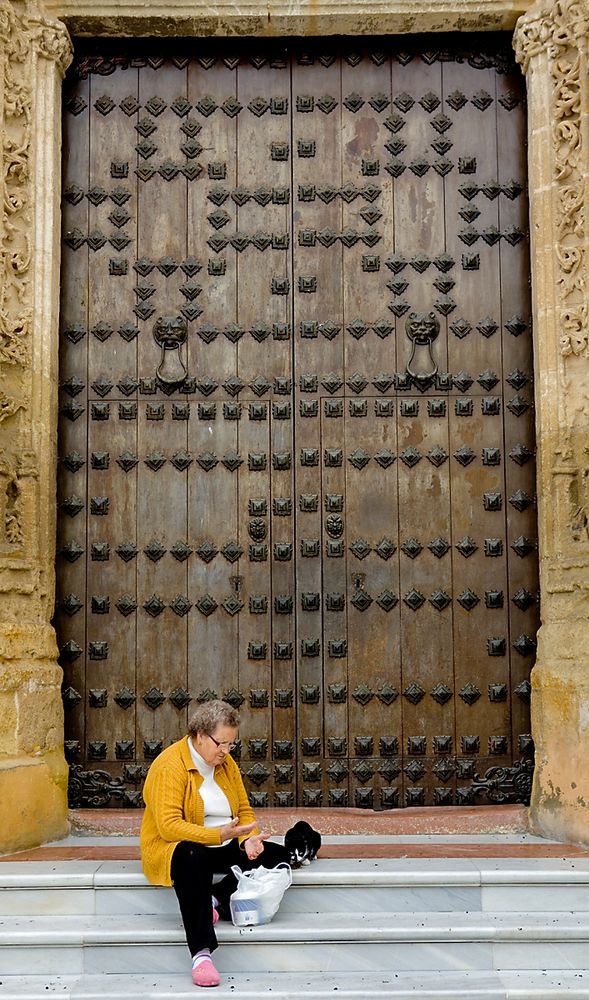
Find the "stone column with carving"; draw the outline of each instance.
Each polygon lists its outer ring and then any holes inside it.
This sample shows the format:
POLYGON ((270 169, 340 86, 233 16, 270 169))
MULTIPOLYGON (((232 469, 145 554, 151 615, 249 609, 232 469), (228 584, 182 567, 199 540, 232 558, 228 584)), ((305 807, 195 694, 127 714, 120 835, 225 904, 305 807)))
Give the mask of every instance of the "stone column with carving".
POLYGON ((0 852, 24 847, 67 834, 67 771, 63 754, 63 722, 60 690, 62 678, 51 620, 54 601, 55 518, 59 272, 60 257, 61 81, 71 58, 71 43, 62 23, 46 17, 38 5, 24 0, 0 0, 0 125, 2 218, 0 222, 0 803, 0 852))
POLYGON ((589 844, 589 251, 589 5, 586 0, 545 0, 535 3, 517 24, 515 38, 516 55, 527 77, 529 116, 528 130, 538 462, 538 503, 542 625, 538 637, 538 657, 532 676, 532 730, 536 745, 536 766, 530 813, 531 827, 542 835, 589 844))

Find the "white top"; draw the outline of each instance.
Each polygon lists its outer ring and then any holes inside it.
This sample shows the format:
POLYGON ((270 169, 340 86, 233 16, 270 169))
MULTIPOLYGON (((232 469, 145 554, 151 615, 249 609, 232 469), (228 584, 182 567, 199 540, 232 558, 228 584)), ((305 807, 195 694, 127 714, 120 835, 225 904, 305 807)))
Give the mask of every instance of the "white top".
POLYGON ((199 792, 203 800, 204 812, 204 827, 219 827, 227 824, 233 819, 230 805, 226 795, 216 782, 214 778, 215 766, 208 764, 196 750, 193 745, 192 741, 189 736, 188 745, 193 762, 203 779, 199 792))

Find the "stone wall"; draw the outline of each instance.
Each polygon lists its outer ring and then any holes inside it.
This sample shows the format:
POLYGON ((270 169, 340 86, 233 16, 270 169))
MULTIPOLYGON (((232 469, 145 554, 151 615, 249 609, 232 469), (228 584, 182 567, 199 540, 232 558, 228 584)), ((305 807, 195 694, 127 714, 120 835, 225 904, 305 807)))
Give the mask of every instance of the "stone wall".
POLYGON ((63 753, 63 723, 60 693, 61 676, 54 633, 49 623, 54 603, 55 487, 57 411, 57 362, 60 242, 59 236, 61 79, 72 55, 68 35, 62 24, 45 19, 31 3, 0 1, 0 110, 3 171, 1 177, 3 210, 0 226, 0 802, 0 849, 11 849, 65 834, 67 830, 66 788, 67 774, 63 753))
POLYGON ((533 673, 533 733, 538 754, 530 818, 536 832, 589 844, 589 396, 589 314, 587 304, 589 97, 588 55, 589 3, 585 0, 549 0, 532 4, 519 0, 363 0, 355 5, 321 0, 305 3, 197 3, 193 0, 136 4, 134 0, 46 0, 43 13, 30 0, 0 0, 0 30, 3 212, 0 227, 0 687, 0 801, 17 805, 0 813, 0 851, 35 844, 67 832, 66 769, 62 752, 63 726, 55 638, 50 622, 54 598, 55 492, 59 276, 60 80, 72 56, 65 24, 73 34, 118 35, 202 35, 361 34, 512 29, 521 14, 515 37, 516 53, 527 76, 529 99, 529 178, 531 217, 542 624, 538 639, 538 661, 533 673))
POLYGON ((588 312, 589 106, 589 3, 578 0, 536 3, 519 24, 515 40, 517 56, 527 77, 528 97, 529 164, 538 464, 539 535, 542 625, 538 637, 537 664, 533 672, 532 724, 536 747, 536 770, 530 817, 533 829, 540 834, 589 843, 589 562, 589 316, 588 312))
POLYGON ((530 0, 362 0, 352 3, 342 0, 302 0, 292 3, 287 0, 253 0, 238 4, 231 0, 157 0, 139 4, 134 0, 46 0, 47 11, 64 20, 72 35, 113 36, 200 36, 367 35, 462 31, 460 32, 511 30, 519 16, 531 6, 530 0))

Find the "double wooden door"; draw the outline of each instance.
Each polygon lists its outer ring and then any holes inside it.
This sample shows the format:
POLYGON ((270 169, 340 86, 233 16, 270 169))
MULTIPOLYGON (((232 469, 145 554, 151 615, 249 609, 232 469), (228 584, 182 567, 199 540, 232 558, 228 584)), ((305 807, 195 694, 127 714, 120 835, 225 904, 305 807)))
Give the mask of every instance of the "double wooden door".
POLYGON ((532 367, 528 266, 524 91, 502 40, 461 39, 462 51, 393 39, 259 44, 177 42, 172 50, 151 43, 132 54, 91 47, 78 52, 65 89, 57 624, 63 668, 71 802, 75 805, 140 805, 142 781, 152 759, 186 730, 187 715, 197 702, 219 695, 240 708, 243 723, 237 755, 255 805, 395 807, 525 800, 530 781, 529 680, 538 617, 532 367))

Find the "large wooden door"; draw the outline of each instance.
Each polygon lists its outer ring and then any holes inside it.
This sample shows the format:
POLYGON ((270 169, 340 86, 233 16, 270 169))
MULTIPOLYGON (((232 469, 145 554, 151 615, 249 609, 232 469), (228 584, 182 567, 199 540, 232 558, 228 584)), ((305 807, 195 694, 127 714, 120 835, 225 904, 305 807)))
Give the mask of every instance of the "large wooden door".
POLYGON ((529 681, 538 616, 533 417, 523 86, 501 39, 462 39, 462 51, 389 39, 287 44, 176 43, 172 51, 150 43, 131 56, 100 48, 79 51, 66 89, 57 624, 64 672, 66 739, 73 805, 139 805, 145 770, 163 747, 184 734, 191 705, 217 695, 240 707, 243 720, 238 756, 255 805, 386 807, 524 801, 530 784, 529 681))

